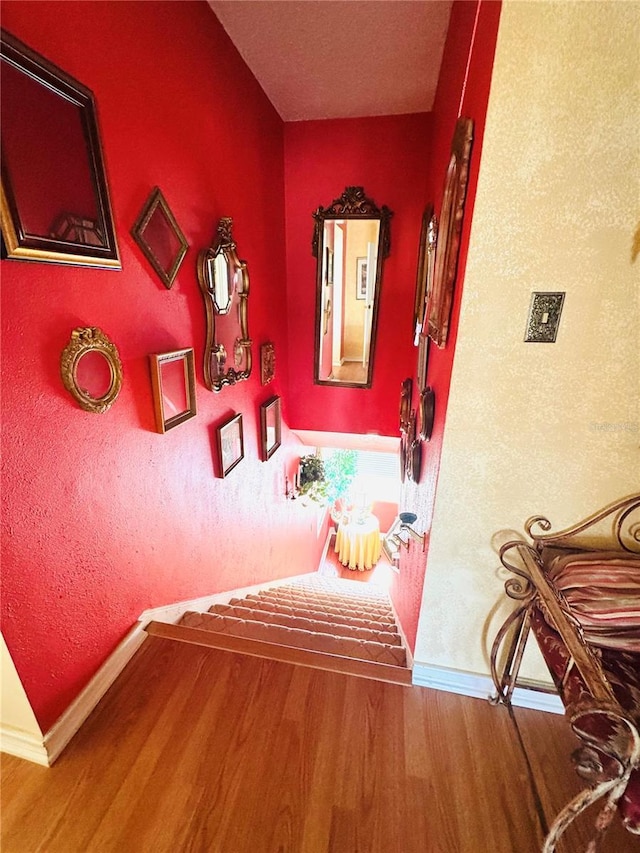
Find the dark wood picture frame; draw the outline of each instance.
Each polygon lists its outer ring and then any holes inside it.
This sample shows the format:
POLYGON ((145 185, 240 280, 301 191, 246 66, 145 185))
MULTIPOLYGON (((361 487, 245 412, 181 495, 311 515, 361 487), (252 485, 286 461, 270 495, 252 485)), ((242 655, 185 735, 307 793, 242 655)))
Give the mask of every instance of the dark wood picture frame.
POLYGON ((225 478, 241 461, 244 457, 243 425, 242 414, 239 413, 233 416, 216 428, 216 440, 219 463, 220 477, 225 478))
POLYGON ((281 445, 281 400, 279 396, 274 396, 260 405, 261 447, 261 454, 263 462, 269 460, 281 445))
POLYGON ((3 126, 0 213, 2 237, 2 258, 112 269, 121 269, 101 142, 95 98, 90 89, 3 29, 0 36, 2 75, 2 122, 3 126), (60 127, 64 129, 67 146, 62 151, 59 146, 60 127), (37 192, 29 193, 24 187, 37 188, 37 192), (76 143, 69 148, 70 138, 76 143))

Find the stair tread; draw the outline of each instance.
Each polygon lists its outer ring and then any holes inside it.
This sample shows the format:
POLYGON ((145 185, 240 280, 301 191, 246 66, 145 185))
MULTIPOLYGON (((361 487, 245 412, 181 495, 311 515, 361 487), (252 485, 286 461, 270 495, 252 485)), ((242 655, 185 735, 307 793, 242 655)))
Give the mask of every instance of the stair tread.
POLYGON ((269 611, 305 615, 309 618, 316 618, 320 616, 329 617, 333 620, 338 619, 346 624, 351 624, 354 620, 374 626, 380 630, 396 630, 395 621, 392 614, 374 614, 358 611, 347 613, 342 609, 317 605, 315 607, 310 603, 304 607, 297 604, 248 596, 243 599, 233 598, 229 603, 235 606, 244 606, 269 611))
POLYGON ((332 654, 341 655, 402 666, 406 664, 405 648, 369 640, 322 634, 302 629, 270 624, 265 622, 251 621, 210 613, 199 613, 191 611, 184 614, 179 625, 231 634, 242 637, 274 642, 280 641, 290 646, 328 652, 332 654))
POLYGON ((268 623, 300 628, 305 630, 364 639, 371 639, 380 642, 397 646, 402 644, 400 636, 396 631, 380 631, 363 624, 358 626, 351 623, 318 620, 306 617, 297 612, 289 614, 276 611, 268 611, 235 605, 216 604, 209 608, 208 612, 220 615, 225 615, 248 620, 264 622, 268 616, 268 623))
POLYGON ((355 607, 368 611, 391 613, 392 609, 389 601, 384 601, 353 596, 342 596, 338 594, 320 593, 313 590, 308 591, 294 588, 280 588, 266 589, 256 594, 260 597, 270 599, 315 601, 319 603, 325 603, 345 609, 355 607))
POLYGON ((361 677, 404 686, 412 686, 412 671, 407 667, 341 656, 319 651, 290 647, 275 643, 246 638, 167 623, 152 621, 146 626, 145 631, 152 636, 160 637, 174 641, 190 643, 231 652, 339 673, 350 676, 361 677))

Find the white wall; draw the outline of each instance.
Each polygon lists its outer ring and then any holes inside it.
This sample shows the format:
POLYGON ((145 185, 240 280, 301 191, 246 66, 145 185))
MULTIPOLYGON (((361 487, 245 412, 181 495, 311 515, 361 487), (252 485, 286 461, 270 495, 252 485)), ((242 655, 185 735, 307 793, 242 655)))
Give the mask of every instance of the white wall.
MULTIPOLYGON (((632 243, 640 212, 640 3, 509 2, 503 4, 480 169, 442 457, 415 656, 416 661, 481 674, 488 673, 487 648, 506 610, 492 535, 502 529, 522 529, 524 520, 535 513, 547 514, 556 528, 566 526, 613 500, 640 488, 640 259, 632 264, 632 243), (523 343, 531 291, 567 291, 556 344, 523 343)), ((546 677, 539 660, 530 659, 528 676, 546 677)))
POLYGON ((0 749, 9 753, 22 755, 35 745, 42 744, 42 733, 21 682, 3 636, 0 633, 0 749))

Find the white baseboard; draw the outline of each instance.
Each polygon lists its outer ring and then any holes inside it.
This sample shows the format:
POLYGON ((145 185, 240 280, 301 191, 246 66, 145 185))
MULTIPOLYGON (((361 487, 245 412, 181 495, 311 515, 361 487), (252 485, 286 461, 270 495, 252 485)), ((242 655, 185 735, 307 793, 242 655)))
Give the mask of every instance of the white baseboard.
MULTIPOLYGON (((414 662, 412 681, 414 685, 435 689, 486 700, 496 692, 491 677, 457 670, 414 662)), ((512 698, 512 704, 516 706, 553 713, 564 714, 565 710, 561 700, 557 694, 545 692, 532 686, 515 688, 512 698)))
POLYGON ((107 691, 147 637, 139 621, 125 637, 76 698, 67 708, 44 736, 44 744, 47 752, 49 764, 53 764, 107 691))
POLYGON ((0 729, 0 749, 10 754, 47 766, 52 765, 114 682, 147 637, 144 629, 150 621, 176 622, 187 610, 206 610, 215 603, 226 603, 232 598, 256 593, 263 589, 290 583, 303 575, 285 578, 234 590, 146 610, 140 616, 137 622, 79 694, 42 738, 13 730, 5 726, 0 729))
POLYGON ((50 766, 48 753, 42 736, 38 737, 37 735, 18 730, 3 723, 0 727, 0 751, 44 766, 50 766))

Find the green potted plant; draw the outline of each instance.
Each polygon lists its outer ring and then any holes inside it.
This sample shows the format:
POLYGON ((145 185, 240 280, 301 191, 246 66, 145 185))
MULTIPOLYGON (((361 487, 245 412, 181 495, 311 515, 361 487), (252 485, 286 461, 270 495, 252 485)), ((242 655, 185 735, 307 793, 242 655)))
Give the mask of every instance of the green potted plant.
POLYGON ((321 504, 325 503, 327 492, 325 477, 324 462, 320 457, 314 454, 300 458, 299 492, 302 497, 306 497, 321 504))

